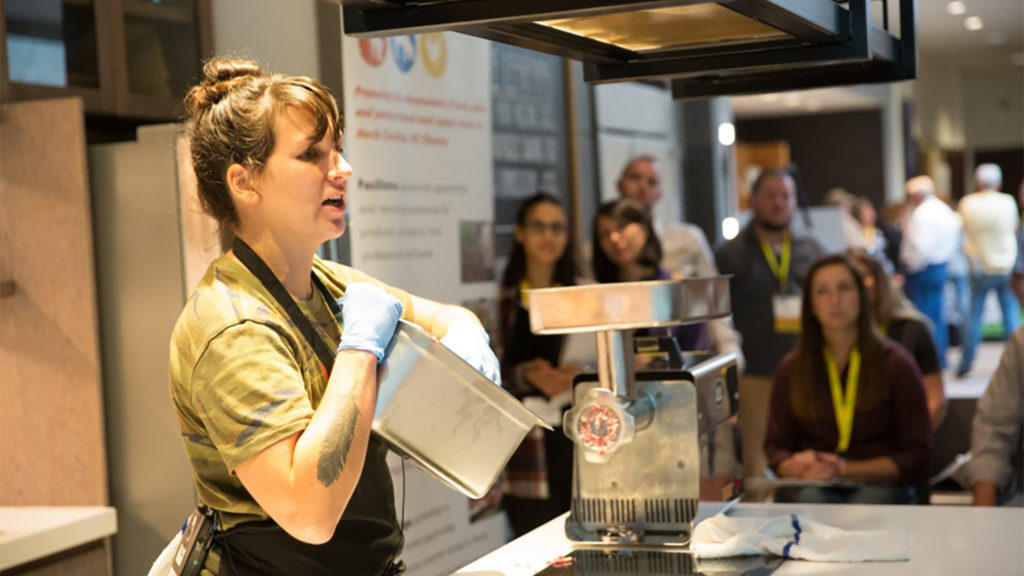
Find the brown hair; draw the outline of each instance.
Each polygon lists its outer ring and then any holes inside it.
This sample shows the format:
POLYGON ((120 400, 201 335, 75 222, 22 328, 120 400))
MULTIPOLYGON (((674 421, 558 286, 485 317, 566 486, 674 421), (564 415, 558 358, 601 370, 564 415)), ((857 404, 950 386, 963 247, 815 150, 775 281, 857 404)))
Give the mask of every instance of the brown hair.
POLYGON ((285 107, 295 107, 309 112, 315 120, 315 141, 319 141, 329 131, 336 133, 339 142, 343 125, 337 103, 327 88, 314 79, 302 76, 290 76, 265 72, 252 60, 237 58, 213 58, 206 62, 203 69, 204 78, 184 97, 187 116, 187 135, 191 144, 191 156, 198 181, 199 197, 204 210, 219 222, 221 246, 227 248, 233 239, 239 224, 239 218, 226 181, 227 170, 233 164, 239 164, 258 175, 274 147, 274 127, 277 116, 285 107))
POLYGON ((662 247, 659 239, 653 227, 653 222, 648 214, 639 203, 631 199, 624 198, 606 203, 600 207, 595 215, 592 234, 594 239, 593 262, 593 269, 595 278, 599 283, 621 282, 619 267, 611 261, 600 246, 598 227, 598 223, 601 218, 608 218, 614 221, 620 229, 631 223, 636 223, 641 225, 647 235, 647 241, 637 258, 640 265, 657 271, 662 257, 662 247))
POLYGON ((887 327, 895 319, 913 318, 928 323, 927 319, 913 308, 899 288, 894 285, 882 262, 862 248, 853 248, 847 250, 846 254, 856 263, 861 263, 868 269, 874 281, 874 301, 872 312, 875 323, 881 327, 887 327))
POLYGON ((861 356, 861 369, 856 403, 860 407, 870 408, 878 405, 885 390, 881 380, 882 372, 882 339, 873 322, 868 299, 861 276, 854 263, 845 255, 837 254, 822 258, 813 264, 806 277, 803 288, 801 327, 790 384, 790 402, 795 414, 802 419, 816 419, 824 417, 819 408, 830 404, 830 392, 824 358, 825 343, 821 325, 813 312, 812 289, 814 279, 819 271, 826 267, 836 265, 844 267, 854 279, 860 305, 860 311, 857 319, 858 333, 857 345, 861 356))

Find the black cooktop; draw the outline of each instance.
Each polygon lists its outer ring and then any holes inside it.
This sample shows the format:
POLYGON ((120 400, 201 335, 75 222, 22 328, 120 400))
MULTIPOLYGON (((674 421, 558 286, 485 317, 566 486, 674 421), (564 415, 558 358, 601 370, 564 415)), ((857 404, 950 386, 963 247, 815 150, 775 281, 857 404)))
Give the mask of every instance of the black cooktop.
POLYGON ((659 575, 752 576, 767 576, 773 573, 784 559, 776 557, 757 556, 722 559, 696 559, 690 552, 682 551, 615 549, 579 549, 572 552, 561 560, 550 565, 534 576, 636 576, 659 575))

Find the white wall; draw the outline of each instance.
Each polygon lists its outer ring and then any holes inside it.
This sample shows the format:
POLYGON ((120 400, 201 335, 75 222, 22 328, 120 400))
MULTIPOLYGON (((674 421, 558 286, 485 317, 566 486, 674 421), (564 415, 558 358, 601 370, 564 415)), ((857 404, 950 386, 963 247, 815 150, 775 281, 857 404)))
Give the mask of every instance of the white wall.
POLYGON ((1024 145, 1024 68, 1017 66, 1005 66, 985 69, 965 70, 962 75, 964 118, 964 129, 967 147, 974 150, 1014 148, 1024 145))
POLYGON ((596 111, 598 130, 600 201, 604 202, 618 198, 616 184, 627 159, 642 154, 658 158, 661 164, 663 197, 655 209, 658 219, 678 222, 682 216, 682 180, 680 176, 681 154, 677 140, 675 111, 670 91, 643 84, 625 83, 598 86, 595 91, 596 111))
POLYGON ((287 74, 319 77, 316 16, 316 0, 216 0, 211 3, 213 43, 215 55, 235 55, 252 57, 268 70, 287 74))

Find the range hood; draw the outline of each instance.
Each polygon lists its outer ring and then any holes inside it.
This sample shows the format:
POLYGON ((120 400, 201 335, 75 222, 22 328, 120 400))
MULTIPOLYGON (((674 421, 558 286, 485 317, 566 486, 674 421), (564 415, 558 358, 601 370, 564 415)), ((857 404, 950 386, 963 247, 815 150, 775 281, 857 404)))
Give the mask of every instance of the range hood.
POLYGON ((577 60, 584 64, 584 78, 591 83, 645 80, 671 81, 675 98, 693 98, 911 79, 916 76, 916 0, 899 0, 899 36, 889 32, 888 0, 880 1, 884 20, 881 27, 871 23, 871 0, 397 0, 342 0, 345 34, 361 38, 454 31, 577 60))

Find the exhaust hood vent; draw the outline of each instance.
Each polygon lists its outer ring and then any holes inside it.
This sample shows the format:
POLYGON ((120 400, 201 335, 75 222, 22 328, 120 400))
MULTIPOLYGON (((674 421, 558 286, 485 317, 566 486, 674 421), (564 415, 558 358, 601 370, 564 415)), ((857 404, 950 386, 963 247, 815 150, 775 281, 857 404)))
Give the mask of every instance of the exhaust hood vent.
POLYGON ((596 83, 638 80, 670 80, 677 99, 910 79, 916 77, 916 0, 899 0, 899 38, 888 31, 888 0, 880 0, 884 21, 882 28, 871 24, 870 0, 455 0, 342 0, 345 33, 358 38, 454 31, 582 61, 586 81, 596 83))

